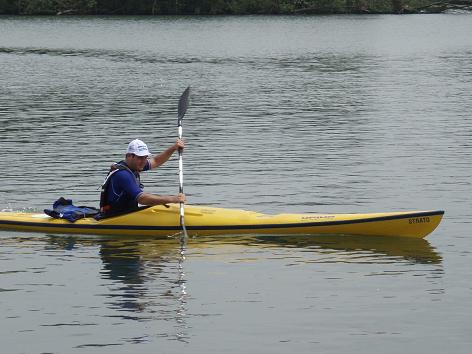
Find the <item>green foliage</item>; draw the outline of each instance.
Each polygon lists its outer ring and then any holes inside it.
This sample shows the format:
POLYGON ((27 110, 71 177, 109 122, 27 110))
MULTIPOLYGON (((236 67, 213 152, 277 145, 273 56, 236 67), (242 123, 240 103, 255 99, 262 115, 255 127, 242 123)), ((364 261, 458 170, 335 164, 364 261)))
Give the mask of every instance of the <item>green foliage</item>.
POLYGON ((49 14, 56 14, 57 4, 56 0, 30 0, 21 2, 21 9, 22 13, 27 14, 42 14, 40 15, 49 14))
POLYGON ((228 8, 230 13, 237 14, 275 14, 279 13, 279 6, 278 1, 268 0, 232 0, 229 4, 228 8))
POLYGON ((295 5, 293 1, 281 1, 279 4, 279 12, 282 14, 289 14, 294 13, 295 9, 296 9, 295 5))
POLYGON ((13 14, 18 12, 18 1, 12 0, 0 0, 0 14, 13 14))
POLYGON ((339 13, 344 12, 345 6, 345 1, 336 0, 336 1, 323 0, 319 0, 314 2, 320 13, 339 13))
POLYGON ((224 0, 211 0, 209 1, 201 1, 202 5, 205 5, 201 7, 207 11, 204 12, 213 15, 219 14, 223 14, 228 12, 228 5, 226 1, 224 0))

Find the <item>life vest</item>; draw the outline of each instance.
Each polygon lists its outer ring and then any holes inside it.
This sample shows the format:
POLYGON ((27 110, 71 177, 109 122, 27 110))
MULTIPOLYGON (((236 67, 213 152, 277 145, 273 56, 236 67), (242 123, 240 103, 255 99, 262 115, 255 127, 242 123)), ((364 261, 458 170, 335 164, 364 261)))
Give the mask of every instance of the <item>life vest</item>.
POLYGON ((113 174, 121 170, 125 170, 132 174, 138 187, 143 189, 143 186, 140 181, 140 176, 139 172, 132 171, 126 164, 124 161, 121 161, 112 165, 104 182, 101 187, 100 204, 100 211, 102 217, 106 217, 114 215, 133 211, 138 209, 138 204, 136 200, 130 200, 123 204, 117 205, 113 203, 108 203, 108 190, 113 174))
POLYGON ((74 206, 71 199, 66 199, 62 197, 53 203, 53 209, 44 209, 44 213, 54 218, 60 218, 65 219, 71 222, 75 222, 79 219, 89 217, 95 217, 99 214, 99 210, 95 208, 91 207, 83 206, 74 206))

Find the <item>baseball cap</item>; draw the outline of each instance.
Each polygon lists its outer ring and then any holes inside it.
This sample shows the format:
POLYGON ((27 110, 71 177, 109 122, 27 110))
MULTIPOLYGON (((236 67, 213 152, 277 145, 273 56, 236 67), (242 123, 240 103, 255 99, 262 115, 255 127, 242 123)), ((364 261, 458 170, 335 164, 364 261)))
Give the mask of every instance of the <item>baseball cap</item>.
POLYGON ((129 143, 128 148, 126 153, 129 154, 133 154, 139 156, 147 156, 151 155, 146 144, 142 141, 138 139, 135 139, 129 143))

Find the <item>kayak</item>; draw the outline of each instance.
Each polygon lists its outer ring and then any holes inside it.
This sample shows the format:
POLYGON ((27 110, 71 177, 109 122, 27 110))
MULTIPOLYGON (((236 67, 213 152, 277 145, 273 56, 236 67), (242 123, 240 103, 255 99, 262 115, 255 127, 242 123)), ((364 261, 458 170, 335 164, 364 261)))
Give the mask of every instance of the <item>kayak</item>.
MULTIPOLYGON (((247 234, 292 235, 298 234, 335 235, 403 236, 408 237, 423 238, 432 232, 439 224, 444 214, 443 210, 427 211, 393 212, 357 214, 319 214, 315 213, 295 214, 281 214, 273 215, 250 211, 202 206, 186 205, 185 210, 185 224, 189 236, 200 236, 247 234)), ((166 206, 145 207, 131 213, 98 220, 89 217, 80 219, 73 223, 63 219, 54 218, 42 213, 8 212, 0 212, 0 229, 49 233, 67 233, 109 235, 148 236, 167 236, 174 235, 181 230, 180 224, 179 207, 176 203, 166 206)))

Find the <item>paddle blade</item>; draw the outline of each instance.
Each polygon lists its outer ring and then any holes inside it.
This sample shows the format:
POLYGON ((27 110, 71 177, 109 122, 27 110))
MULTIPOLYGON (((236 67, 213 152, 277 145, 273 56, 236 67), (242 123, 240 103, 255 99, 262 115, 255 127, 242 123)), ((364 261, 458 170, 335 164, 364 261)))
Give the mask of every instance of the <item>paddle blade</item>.
POLYGON ((188 86, 184 92, 182 94, 179 100, 178 109, 178 125, 181 125, 181 121, 183 118, 187 110, 189 102, 190 86, 188 86))

